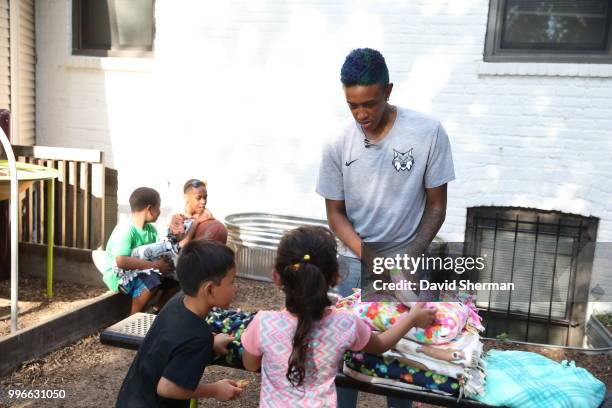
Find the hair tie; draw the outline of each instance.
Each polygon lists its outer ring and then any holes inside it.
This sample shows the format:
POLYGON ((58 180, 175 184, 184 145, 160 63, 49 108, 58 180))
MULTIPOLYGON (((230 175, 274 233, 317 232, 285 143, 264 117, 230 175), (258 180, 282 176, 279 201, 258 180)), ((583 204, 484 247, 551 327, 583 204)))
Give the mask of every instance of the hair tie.
POLYGON ((295 272, 299 271, 302 262, 304 263, 308 263, 311 259, 310 255, 306 253, 300 261, 289 265, 291 270, 294 272, 295 272))

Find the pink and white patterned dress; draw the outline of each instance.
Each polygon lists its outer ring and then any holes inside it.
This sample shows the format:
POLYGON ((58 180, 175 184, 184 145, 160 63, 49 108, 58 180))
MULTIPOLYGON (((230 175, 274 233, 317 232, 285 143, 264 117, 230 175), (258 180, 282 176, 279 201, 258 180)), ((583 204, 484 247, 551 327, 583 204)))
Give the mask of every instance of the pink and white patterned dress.
POLYGON ((362 350, 367 344, 371 335, 371 329, 356 316, 348 312, 331 309, 314 327, 309 336, 309 351, 306 363, 306 373, 303 385, 298 388, 293 387, 286 378, 288 362, 292 349, 292 343, 297 325, 297 317, 286 311, 260 311, 249 325, 241 337, 242 345, 247 352, 256 356, 262 356, 260 406, 273 408, 282 407, 335 407, 337 403, 335 386, 334 382, 343 353, 348 349, 355 351, 362 350))

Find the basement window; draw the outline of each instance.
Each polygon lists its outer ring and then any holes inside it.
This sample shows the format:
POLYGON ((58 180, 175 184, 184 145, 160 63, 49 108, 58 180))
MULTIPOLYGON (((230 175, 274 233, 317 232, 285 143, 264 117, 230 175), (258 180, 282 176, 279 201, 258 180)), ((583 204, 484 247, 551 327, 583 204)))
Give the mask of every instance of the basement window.
POLYGON ((72 51, 73 55, 80 55, 108 57, 152 57, 155 28, 154 23, 154 0, 73 0, 72 30, 73 38, 72 51))

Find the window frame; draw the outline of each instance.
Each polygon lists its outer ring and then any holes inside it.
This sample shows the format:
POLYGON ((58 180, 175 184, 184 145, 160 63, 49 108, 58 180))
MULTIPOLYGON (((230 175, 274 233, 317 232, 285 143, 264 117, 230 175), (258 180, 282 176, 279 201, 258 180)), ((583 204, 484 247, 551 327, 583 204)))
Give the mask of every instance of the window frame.
POLYGON ((504 14, 506 10, 507 0, 490 0, 483 58, 484 62, 499 62, 503 63, 514 62, 526 62, 531 63, 535 62, 546 63, 608 64, 612 63, 612 6, 608 13, 607 20, 608 24, 607 43, 607 51, 600 51, 586 50, 582 51, 561 49, 557 50, 527 49, 501 49, 502 30, 504 19, 504 14))
POLYGON ((81 9, 82 0, 72 0, 72 55, 79 56, 110 57, 152 58, 154 54, 156 28, 155 13, 155 0, 153 0, 152 39, 151 50, 147 47, 134 47, 120 48, 117 44, 118 29, 114 11, 115 4, 114 0, 104 0, 109 3, 109 7, 111 11, 109 14, 111 42, 111 49, 107 50, 103 49, 87 48, 83 46, 82 30, 81 9))

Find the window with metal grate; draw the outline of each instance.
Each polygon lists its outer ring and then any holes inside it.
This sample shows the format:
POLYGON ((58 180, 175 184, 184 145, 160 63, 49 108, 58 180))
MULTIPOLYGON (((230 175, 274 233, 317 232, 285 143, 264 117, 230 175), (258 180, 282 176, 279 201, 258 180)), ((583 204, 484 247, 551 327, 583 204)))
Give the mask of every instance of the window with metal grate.
POLYGON ((476 207, 468 209, 466 232, 466 252, 473 256, 482 256, 487 259, 486 267, 478 276, 478 282, 514 283, 514 291, 494 291, 480 290, 476 293, 478 306, 484 313, 488 322, 486 335, 494 336, 504 332, 516 339, 548 343, 565 344, 573 342, 583 334, 594 249, 591 244, 595 241, 598 219, 559 212, 509 207, 476 207))

